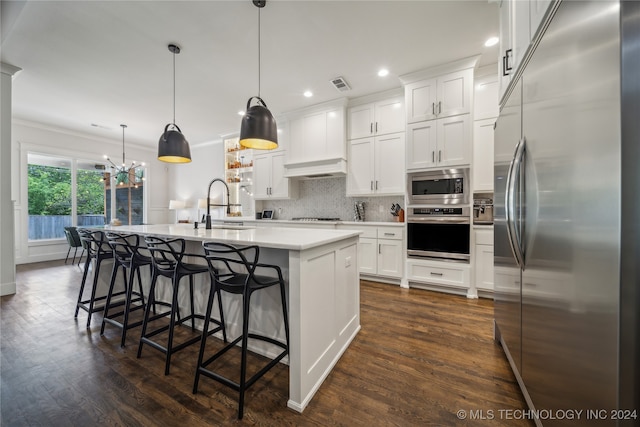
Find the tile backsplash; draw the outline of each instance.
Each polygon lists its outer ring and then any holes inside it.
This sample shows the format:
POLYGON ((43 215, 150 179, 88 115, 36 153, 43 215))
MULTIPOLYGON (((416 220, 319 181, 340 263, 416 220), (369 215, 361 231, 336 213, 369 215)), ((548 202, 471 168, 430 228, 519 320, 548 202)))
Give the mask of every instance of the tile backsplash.
POLYGON ((277 219, 290 219, 300 217, 320 217, 339 218, 344 221, 354 221, 354 205, 356 201, 363 201, 365 206, 365 221, 390 222, 396 220, 390 213, 391 204, 398 203, 404 208, 404 196, 360 197, 346 197, 346 178, 342 177, 301 180, 299 184, 299 195, 298 199, 288 200, 262 201, 263 209, 273 209, 277 219))

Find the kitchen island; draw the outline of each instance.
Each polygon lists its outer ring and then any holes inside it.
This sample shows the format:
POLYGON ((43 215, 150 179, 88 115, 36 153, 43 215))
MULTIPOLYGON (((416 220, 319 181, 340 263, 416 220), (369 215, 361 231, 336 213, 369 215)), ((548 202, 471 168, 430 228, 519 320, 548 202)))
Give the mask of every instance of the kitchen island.
MULTIPOLYGON (((191 224, 171 225, 106 226, 108 231, 172 238, 184 238, 187 242, 187 253, 203 253, 202 241, 214 241, 237 245, 256 245, 260 247, 260 262, 281 266, 287 287, 290 333, 289 366, 289 399, 287 404, 291 409, 302 412, 360 329, 360 303, 358 261, 358 231, 305 229, 272 227, 266 228, 232 225, 213 225, 212 229, 196 228, 191 224)), ((250 329, 267 334, 284 341, 284 331, 278 290, 256 293, 252 301, 250 329)), ((233 337, 241 333, 241 314, 234 296, 224 295, 222 300, 228 336, 233 337)), ((206 305, 206 287, 196 286, 202 292, 196 293, 197 311, 203 312, 206 305)), ((271 357, 276 350, 265 343, 263 347, 256 345, 250 349, 271 357)), ((185 295, 179 301, 181 310, 190 311, 185 295)))

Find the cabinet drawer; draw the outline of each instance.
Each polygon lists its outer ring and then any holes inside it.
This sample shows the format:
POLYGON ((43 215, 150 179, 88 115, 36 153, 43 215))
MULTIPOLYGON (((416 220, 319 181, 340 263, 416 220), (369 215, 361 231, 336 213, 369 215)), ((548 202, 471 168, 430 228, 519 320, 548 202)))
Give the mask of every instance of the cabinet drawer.
POLYGON ((468 287, 470 280, 469 274, 470 269, 468 265, 464 264, 459 265, 447 263, 442 263, 432 264, 417 260, 411 260, 407 262, 408 270, 408 279, 412 281, 430 283, 434 283, 451 286, 462 287, 468 287))
POLYGON ((403 229, 398 227, 377 227, 377 238, 381 239, 402 240, 403 236, 403 229))

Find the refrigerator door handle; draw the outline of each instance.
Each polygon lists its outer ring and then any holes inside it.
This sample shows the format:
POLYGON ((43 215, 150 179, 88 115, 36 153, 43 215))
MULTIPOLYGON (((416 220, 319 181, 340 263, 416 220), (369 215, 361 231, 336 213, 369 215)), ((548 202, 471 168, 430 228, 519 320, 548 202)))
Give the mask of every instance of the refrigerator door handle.
POLYGON ((515 189, 516 177, 519 181, 521 170, 522 162, 524 154, 525 144, 525 140, 521 138, 516 147, 513 159, 509 166, 506 183, 505 212, 508 240, 513 254, 519 267, 524 270, 524 256, 520 236, 516 228, 515 215, 516 200, 515 189))

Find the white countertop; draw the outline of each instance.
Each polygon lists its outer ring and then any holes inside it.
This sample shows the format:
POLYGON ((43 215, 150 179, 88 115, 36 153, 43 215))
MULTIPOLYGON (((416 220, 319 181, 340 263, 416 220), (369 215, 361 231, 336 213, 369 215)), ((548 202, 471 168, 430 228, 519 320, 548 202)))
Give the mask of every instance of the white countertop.
POLYGON ((213 220, 214 223, 228 223, 232 222, 245 223, 273 224, 275 226, 279 224, 324 225, 346 225, 369 226, 391 226, 400 227, 404 226, 405 222, 389 221, 344 221, 340 220, 336 221, 311 221, 270 219, 266 220, 259 220, 249 217, 228 217, 230 218, 218 219, 213 220))
POLYGON ((199 225, 199 229, 195 229, 193 224, 158 224, 160 225, 106 226, 105 230, 119 232, 180 238, 192 241, 217 241, 237 245, 256 245, 270 248, 294 250, 304 250, 353 237, 358 237, 360 231, 344 230, 299 228, 269 227, 258 227, 218 224, 214 224, 210 230, 206 230, 204 225, 199 225))

